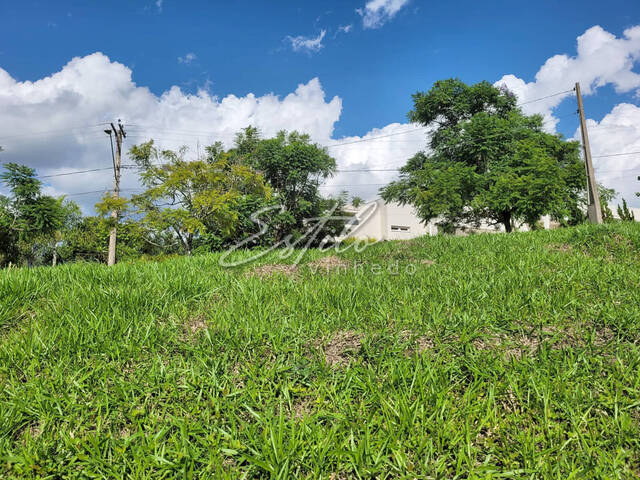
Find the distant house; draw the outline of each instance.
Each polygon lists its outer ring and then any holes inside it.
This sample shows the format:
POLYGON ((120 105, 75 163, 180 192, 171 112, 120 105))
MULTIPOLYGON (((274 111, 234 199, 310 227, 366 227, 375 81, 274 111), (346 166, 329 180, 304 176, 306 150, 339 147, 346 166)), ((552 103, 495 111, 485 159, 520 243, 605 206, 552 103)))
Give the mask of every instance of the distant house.
POLYGON ((425 225, 416 214, 414 207, 410 205, 401 205, 397 203, 388 203, 381 199, 363 204, 357 208, 347 206, 346 210, 355 215, 351 223, 348 238, 387 240, 406 240, 421 236, 437 234, 437 227, 433 221, 425 225))
MULTIPOLYGON (((406 240, 425 235, 437 235, 439 231, 436 218, 425 224, 418 216, 414 207, 410 205, 401 205, 397 203, 388 203, 381 199, 363 204, 357 208, 350 206, 344 209, 355 216, 349 226, 349 232, 344 238, 387 240, 406 240)), ((471 232, 482 233, 492 233, 504 231, 504 226, 496 225, 484 222, 477 226, 473 225, 463 226, 455 232, 459 235, 464 235, 471 232)), ((540 220, 544 229, 554 228, 554 224, 547 215, 540 220)), ((516 230, 523 231, 529 230, 527 225, 522 224, 514 226, 516 230)))

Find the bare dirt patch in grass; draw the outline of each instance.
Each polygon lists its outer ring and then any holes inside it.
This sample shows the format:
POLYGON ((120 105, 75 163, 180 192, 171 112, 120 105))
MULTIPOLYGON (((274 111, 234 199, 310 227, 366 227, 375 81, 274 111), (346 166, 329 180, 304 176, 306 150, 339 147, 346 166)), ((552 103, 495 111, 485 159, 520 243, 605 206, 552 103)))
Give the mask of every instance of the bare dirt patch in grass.
POLYGON ((502 350, 507 358, 521 359, 524 356, 535 354, 539 347, 541 342, 540 337, 533 335, 511 335, 502 333, 500 334, 474 339, 471 343, 477 350, 502 350))
POLYGON ((615 332, 607 327, 598 329, 591 335, 588 325, 580 325, 569 325, 564 328, 552 325, 543 326, 541 330, 537 330, 524 334, 512 334, 502 333, 476 338, 471 343, 476 349, 484 351, 495 350, 503 351, 507 358, 521 359, 526 356, 532 356, 536 354, 542 345, 546 343, 554 350, 561 350, 584 347, 589 344, 590 337, 593 347, 603 347, 615 340, 615 332))
POLYGON ((571 252, 573 249, 571 245, 570 244, 562 243, 553 243, 551 244, 545 245, 548 250, 557 252, 566 253, 571 252))
POLYGON ((430 266, 435 264, 435 261, 428 259, 422 259, 420 263, 424 265, 430 266))
POLYGON ((430 336, 423 335, 414 338, 414 334, 409 330, 404 330, 399 332, 399 339, 405 342, 410 341, 412 345, 404 351, 405 356, 409 357, 416 354, 420 354, 435 347, 435 344, 433 340, 430 336))
POLYGON ((262 278, 269 277, 276 274, 280 274, 288 276, 296 276, 298 272, 298 265, 274 264, 269 264, 265 265, 259 266, 246 273, 246 276, 252 276, 262 278))
POLYGON ((308 416, 312 413, 313 407, 313 400, 307 397, 302 398, 297 398, 293 403, 290 408, 290 417, 295 420, 301 420, 308 416))
POLYGON ((342 269, 346 270, 350 266, 350 262, 349 262, 334 255, 330 255, 311 262, 307 264, 314 272, 318 270, 324 270, 327 272, 342 269))
POLYGON ((39 423, 35 423, 29 426, 29 433, 32 438, 36 438, 40 436, 42 432, 41 424, 39 423))
POLYGON ((196 336, 201 332, 208 328, 208 324, 204 316, 200 315, 198 315, 188 318, 184 324, 184 335, 185 341, 196 336))
MULTIPOLYGON (((587 325, 569 325, 564 328, 551 325, 544 326, 541 332, 552 340, 552 348, 557 350, 580 347, 583 347, 588 344, 590 336, 589 328, 587 325)), ((608 327, 604 327, 595 329, 592 340, 593 347, 602 347, 612 342, 615 338, 615 332, 608 327)))
POLYGON ((335 333, 324 345, 323 350, 326 364, 333 366, 343 366, 348 364, 353 357, 359 350, 362 344, 363 335, 357 332, 349 330, 343 330, 335 333))
POLYGON ((510 386, 505 393, 505 394, 500 397, 499 403, 504 411, 510 414, 521 411, 520 403, 514 393, 510 386))

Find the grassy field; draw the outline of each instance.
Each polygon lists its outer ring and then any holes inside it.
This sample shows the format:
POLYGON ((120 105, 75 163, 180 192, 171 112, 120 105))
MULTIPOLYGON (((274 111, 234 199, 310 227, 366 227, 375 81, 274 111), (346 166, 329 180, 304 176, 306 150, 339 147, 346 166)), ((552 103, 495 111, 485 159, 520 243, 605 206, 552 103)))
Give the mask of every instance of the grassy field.
POLYGON ((113 268, 84 264, 0 272, 0 477, 16 478, 422 478, 636 478, 640 473, 640 224, 618 225, 499 235, 421 238, 411 242, 386 242, 358 252, 327 252, 310 251, 299 267, 281 266, 275 254, 254 264, 226 270, 218 265, 219 255, 122 264, 113 268))

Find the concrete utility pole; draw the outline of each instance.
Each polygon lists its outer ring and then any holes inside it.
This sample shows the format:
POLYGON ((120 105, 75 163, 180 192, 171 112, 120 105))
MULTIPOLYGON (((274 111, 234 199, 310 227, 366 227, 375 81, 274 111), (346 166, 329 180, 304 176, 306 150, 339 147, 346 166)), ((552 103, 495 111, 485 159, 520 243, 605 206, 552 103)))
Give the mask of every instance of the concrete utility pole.
MULTIPOLYGON (((116 144, 115 157, 113 157, 113 144, 111 142, 112 150, 112 156, 114 172, 114 184, 113 197, 118 200, 120 191, 121 163, 121 156, 123 139, 127 137, 123 127, 119 119, 117 129, 112 122, 111 124, 112 130, 104 130, 109 135, 112 142, 112 133, 115 134, 116 140, 116 144)), ((108 252, 108 266, 113 266, 116 261, 116 252, 117 224, 118 214, 117 210, 113 210, 111 215, 115 222, 114 226, 110 232, 108 252)))
POLYGON ((575 87, 579 112, 585 163, 587 182, 587 211, 589 222, 596 224, 603 224, 599 195, 593 167, 590 147, 581 91, 579 81, 575 87))

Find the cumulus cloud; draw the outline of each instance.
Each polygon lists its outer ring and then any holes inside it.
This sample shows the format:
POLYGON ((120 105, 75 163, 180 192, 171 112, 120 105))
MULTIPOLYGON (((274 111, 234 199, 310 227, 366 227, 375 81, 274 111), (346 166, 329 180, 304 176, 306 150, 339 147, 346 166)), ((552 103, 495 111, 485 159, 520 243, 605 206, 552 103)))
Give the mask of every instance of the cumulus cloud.
POLYGON ((335 157, 340 170, 336 176, 329 180, 323 189, 323 193, 337 193, 343 190, 347 190, 353 195, 357 195, 369 200, 378 196, 378 190, 384 185, 397 178, 398 174, 397 170, 405 164, 408 159, 419 151, 425 150, 428 139, 428 129, 414 124, 393 123, 381 128, 375 128, 361 136, 354 136, 331 140, 327 143, 330 154, 335 157))
MULTIPOLYGON (((559 95, 555 93, 572 89, 576 81, 580 83, 583 96, 595 95, 600 87, 611 84, 618 93, 640 92, 640 75, 633 70, 640 57, 640 26, 629 27, 619 38, 599 26, 593 26, 578 37, 576 55, 559 54, 548 59, 536 73, 534 81, 528 82, 513 75, 505 75, 495 84, 506 86, 517 95, 525 113, 544 115, 546 129, 554 132, 559 119, 554 116, 554 109, 566 98, 573 95, 573 91, 559 95), (555 95, 540 101, 525 103, 551 95, 555 95)), ((633 194, 640 189, 636 178, 640 173, 640 155, 626 155, 611 157, 599 157, 613 153, 624 153, 640 151, 640 108, 634 105, 623 103, 615 106, 600 122, 588 120, 591 147, 598 181, 617 190, 632 206, 640 206, 640 199, 633 194)), ((579 128, 573 137, 580 140, 579 128)))
POLYGON ((373 29, 381 27, 395 16, 402 8, 408 4, 410 0, 371 0, 366 3, 364 7, 356 10, 357 13, 362 16, 363 26, 366 29, 373 29))
POLYGON ((326 34, 326 30, 324 28, 316 37, 294 36, 288 36, 284 39, 291 44, 293 51, 298 52, 303 52, 310 53, 317 52, 322 49, 324 45, 322 42, 326 34))
MULTIPOLYGON (((122 119, 128 133, 124 149, 153 137, 162 148, 175 148, 186 144, 194 156, 198 144, 202 147, 221 140, 227 147, 232 146, 235 133, 250 125, 257 126, 266 138, 283 129, 309 133, 315 141, 325 144, 329 141, 342 110, 342 101, 338 96, 327 100, 319 80, 315 78, 298 86, 294 91, 284 96, 273 94, 217 97, 204 89, 189 95, 175 85, 157 97, 146 87, 134 84, 131 69, 99 53, 74 58, 58 72, 34 82, 19 82, 0 67, 0 143, 6 151, 0 153, 0 162, 15 162, 35 167, 41 176, 95 168, 108 168, 111 164, 111 153, 104 123, 122 119)), ((46 179, 47 191, 52 194, 74 193, 112 188, 112 177, 108 171, 50 178, 46 179)), ((123 189, 138 188, 136 174, 127 172, 123 176, 123 189)), ((72 197, 82 203, 89 213, 99 195, 72 197)), ((130 163, 125 156, 123 163, 130 163)))
MULTIPOLYGON (((534 81, 528 82, 512 74, 503 76, 495 85, 504 85, 516 94, 522 103, 572 89, 576 81, 580 82, 583 95, 590 95, 595 93, 600 86, 612 85, 619 94, 640 89, 640 74, 633 71, 634 64, 640 57, 640 25, 624 30, 621 39, 599 26, 594 26, 577 38, 577 55, 560 54, 549 58, 536 74, 534 81)), ((523 110, 528 114, 538 113, 544 115, 546 127, 550 130, 554 131, 558 121, 553 115, 553 109, 573 92, 564 93, 538 102, 529 103, 523 106, 523 110)))
MULTIPOLYGON (((619 194, 618 202, 624 197, 631 206, 640 207, 640 200, 634 193, 640 191, 640 182, 636 181, 640 173, 640 119, 640 107, 626 103, 622 103, 615 106, 600 122, 590 119, 587 122, 595 172, 597 181, 609 187, 614 187, 619 194), (609 156, 612 152, 616 156, 609 156)), ((580 139, 580 128, 575 131, 574 139, 580 139)))
POLYGON ((184 56, 178 57, 178 62, 181 63, 185 64, 189 64, 194 61, 197 57, 195 53, 191 52, 189 52, 184 56))

